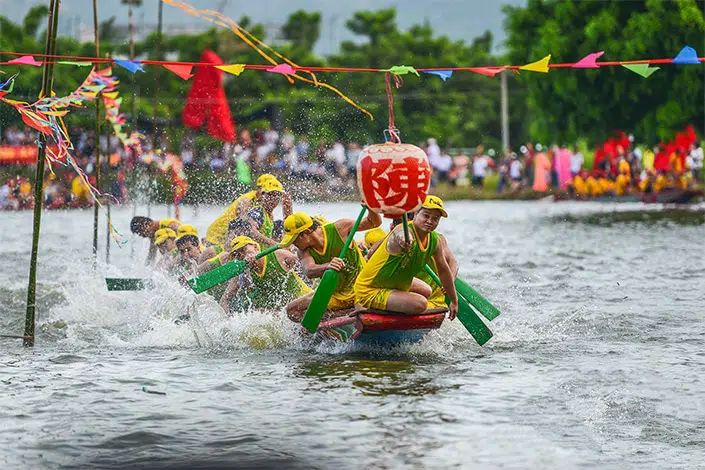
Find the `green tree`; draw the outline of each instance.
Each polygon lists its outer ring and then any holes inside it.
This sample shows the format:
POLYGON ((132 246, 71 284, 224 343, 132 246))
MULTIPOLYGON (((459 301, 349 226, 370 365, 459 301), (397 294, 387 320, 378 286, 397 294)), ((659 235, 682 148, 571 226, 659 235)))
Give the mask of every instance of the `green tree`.
MULTIPOLYGON (((702 97, 703 93, 703 72, 701 67, 682 65, 665 65, 647 80, 621 67, 606 67, 596 70, 552 69, 548 75, 523 72, 515 79, 526 87, 526 111, 528 131, 533 139, 545 142, 571 143, 584 136, 595 144, 619 129, 634 132, 639 140, 654 143, 661 139, 669 139, 689 122, 703 129, 702 97)), ((674 57, 683 46, 703 47, 704 22, 702 1, 688 0, 669 1, 651 0, 640 2, 576 2, 569 0, 529 0, 526 7, 504 7, 510 61, 515 64, 529 63, 551 53, 553 62, 575 62, 590 52, 607 51, 602 60, 630 60, 674 57)))
POLYGON ((290 41, 295 48, 307 51, 311 51, 318 40, 320 35, 320 30, 321 16, 319 12, 309 13, 303 10, 298 10, 289 16, 287 23, 283 26, 282 31, 286 39, 290 41))

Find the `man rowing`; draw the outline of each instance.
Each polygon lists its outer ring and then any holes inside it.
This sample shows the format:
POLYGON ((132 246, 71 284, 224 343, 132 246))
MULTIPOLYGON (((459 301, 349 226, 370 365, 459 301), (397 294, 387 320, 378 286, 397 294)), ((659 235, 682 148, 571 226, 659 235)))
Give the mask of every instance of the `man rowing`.
POLYGON ((160 254, 160 258, 155 265, 158 268, 168 270, 172 268, 178 261, 179 257, 179 251, 176 245, 176 232, 169 228, 164 228, 156 231, 153 240, 154 245, 156 246, 160 254))
MULTIPOLYGON (((297 256, 287 250, 279 249, 259 259, 254 258, 260 251, 260 245, 250 237, 244 236, 239 236, 232 240, 232 252, 235 259, 248 261, 251 292, 249 296, 253 308, 271 311, 281 309, 294 299, 307 294, 312 291, 297 274, 292 271, 298 262, 297 256)), ((230 302, 243 287, 243 280, 239 277, 231 280, 225 292, 220 300, 220 304, 226 312, 230 313, 230 302)))
MULTIPOLYGON (((355 223, 354 219, 340 219, 332 223, 322 224, 305 213, 297 212, 286 218, 284 222, 284 236, 281 243, 282 248, 293 244, 298 250, 299 258, 305 275, 309 278, 320 278, 327 269, 334 269, 340 273, 339 281, 327 306, 327 310, 343 315, 354 308, 355 298, 354 287, 355 281, 364 266, 364 257, 353 240, 343 259, 339 256, 355 223)), ((287 314, 292 321, 300 322, 313 297, 312 293, 292 301, 287 307, 287 314)), ((364 231, 378 227, 382 224, 381 216, 368 210, 366 218, 361 221, 357 231, 364 231)))
MULTIPOLYGON (((257 189, 246 193, 236 199, 208 228, 205 239, 208 245, 220 245, 222 248, 227 246, 226 235, 230 222, 239 218, 243 219, 253 207, 260 205, 264 191, 262 189, 267 181, 274 181, 279 183, 275 176, 269 174, 263 174, 257 179, 256 183, 257 189)), ((293 212, 291 196, 287 193, 284 193, 282 188, 282 194, 284 218, 293 212)))
POLYGON ((384 310, 415 315, 423 313, 428 308, 428 300, 432 293, 431 287, 416 277, 432 259, 435 263, 443 288, 450 299, 449 312, 450 319, 454 319, 458 309, 458 300, 454 285, 453 275, 446 259, 446 241, 435 232, 441 217, 447 217, 442 200, 435 196, 428 196, 414 218, 409 224, 409 232, 410 241, 406 242, 402 226, 396 226, 378 246, 360 273, 354 286, 356 302, 365 308, 384 310))
POLYGON ((168 228, 177 231, 181 224, 177 219, 172 219, 152 220, 151 218, 140 216, 134 216, 131 221, 130 226, 132 233, 150 239, 150 246, 148 256, 146 262, 147 265, 151 264, 154 260, 157 252, 157 248, 153 240, 156 232, 161 229, 168 228))
POLYGON ((200 256, 202 248, 199 239, 197 229, 192 225, 185 224, 180 226, 177 232, 176 244, 180 254, 184 265, 191 267, 197 266, 197 261, 200 256))
MULTIPOLYGON (((268 179, 263 182, 259 190, 261 195, 257 200, 255 205, 247 212, 246 219, 251 227, 251 238, 265 247, 270 247, 277 244, 277 240, 274 239, 274 231, 275 225, 273 211, 284 199, 284 193, 282 184, 277 179, 268 179)), ((291 203, 284 201, 284 206, 291 207, 291 203)), ((284 212, 286 218, 289 215, 286 210, 284 212)), ((290 195, 286 195, 290 200, 290 195)))

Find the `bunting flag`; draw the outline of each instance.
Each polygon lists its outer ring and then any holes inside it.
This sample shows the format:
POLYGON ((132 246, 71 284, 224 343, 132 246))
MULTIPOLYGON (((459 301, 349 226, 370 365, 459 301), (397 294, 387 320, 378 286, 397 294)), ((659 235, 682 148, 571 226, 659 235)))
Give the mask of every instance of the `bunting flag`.
POLYGON ((678 54, 672 61, 672 63, 677 64, 699 64, 700 60, 698 58, 697 53, 695 49, 689 46, 684 46, 678 54))
POLYGON ((524 70, 543 73, 548 73, 549 69, 548 65, 551 58, 551 54, 549 54, 541 60, 519 67, 520 70, 524 70))
POLYGON ((141 66, 141 62, 137 61, 133 61, 123 60, 114 59, 113 62, 123 68, 129 71, 134 74, 138 71, 144 72, 141 66))
POLYGON ((409 73, 413 73, 417 76, 419 76, 418 72, 413 66, 400 65, 394 66, 388 69, 382 71, 388 72, 394 75, 405 75, 409 73))
POLYGON ((601 52, 591 53, 587 55, 579 61, 571 66, 573 68, 597 68, 601 67, 595 61, 604 54, 604 51, 599 51, 601 52))
POLYGON ((453 72, 452 70, 433 70, 431 71, 425 71, 424 73, 435 75, 439 76, 443 81, 444 82, 449 78, 452 76, 453 72))
POLYGON ((194 74, 191 73, 193 66, 189 65, 164 64, 163 67, 172 72, 181 78, 186 81, 193 77, 194 74))
POLYGON ((65 60, 64 60, 56 62, 59 64, 66 65, 71 65, 81 67, 91 66, 92 64, 91 62, 71 61, 65 60))
POLYGON ((18 64, 29 65, 33 66, 38 67, 42 65, 42 62, 39 62, 35 60, 33 56, 29 55, 27 55, 8 61, 9 64, 18 64))
POLYGON ((218 65, 214 67, 232 75, 239 76, 245 69, 245 65, 243 64, 233 64, 229 65, 218 65))
POLYGON ((647 78, 657 71, 660 67, 652 67, 647 63, 634 64, 624 63, 620 63, 623 67, 645 78, 647 78))
POLYGON ((480 74, 488 76, 493 77, 497 74, 507 69, 506 65, 505 67, 480 67, 470 68, 470 71, 480 74))
MULTIPOLYGON (((113 87, 118 79, 112 76, 111 68, 100 71, 93 68, 87 77, 75 91, 68 95, 63 97, 50 96, 41 98, 33 104, 8 99, 4 96, 0 96, 0 100, 15 108, 20 114, 23 122, 46 136, 45 156, 50 169, 53 173, 52 164, 57 163, 70 167, 76 172, 98 206, 102 206, 101 197, 106 195, 101 193, 92 185, 88 176, 75 160, 70 151, 74 148, 62 117, 69 113, 69 107, 83 107, 84 102, 96 99, 99 92, 109 87, 113 87)), ((114 227, 108 217, 109 231, 118 245, 126 243, 119 240, 120 234, 114 227)))
POLYGON ((284 63, 283 64, 279 64, 273 67, 265 69, 269 72, 276 73, 277 73, 285 75, 292 75, 296 74, 296 69, 291 66, 291 65, 284 63))

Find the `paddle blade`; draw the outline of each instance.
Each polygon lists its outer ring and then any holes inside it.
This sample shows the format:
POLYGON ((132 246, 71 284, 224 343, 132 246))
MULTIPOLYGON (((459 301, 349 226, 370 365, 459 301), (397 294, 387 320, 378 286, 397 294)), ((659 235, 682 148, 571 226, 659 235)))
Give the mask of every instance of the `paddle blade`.
POLYGON ((490 329, 486 326, 482 320, 467 303, 460 299, 459 300, 459 307, 457 317, 466 329, 473 337, 480 346, 484 345, 488 341, 492 338, 493 334, 490 329))
POLYGON ((217 285, 227 281, 245 271, 246 265, 246 261, 232 261, 213 270, 188 280, 189 285, 195 293, 199 294, 217 285))
POLYGON ((486 318, 491 321, 500 315, 500 311, 473 288, 460 278, 455 278, 455 287, 459 295, 461 296, 481 313, 486 318))
POLYGON ((311 301, 306 311, 301 324, 312 333, 317 331, 318 326, 331 298, 334 291, 338 283, 339 277, 338 271, 330 269, 324 273, 311 301))
POLYGON ((108 291, 134 291, 155 288, 152 279, 128 278, 105 278, 106 284, 108 291))

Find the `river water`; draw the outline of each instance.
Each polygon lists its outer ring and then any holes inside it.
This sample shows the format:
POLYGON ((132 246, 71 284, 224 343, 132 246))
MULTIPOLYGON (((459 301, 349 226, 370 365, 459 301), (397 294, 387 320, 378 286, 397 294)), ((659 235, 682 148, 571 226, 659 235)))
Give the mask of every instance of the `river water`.
MULTIPOLYGON (((20 340, 0 339, 0 467, 9 469, 72 468, 383 468, 624 469, 705 468, 705 375, 705 259, 702 254, 705 219, 703 208, 674 212, 634 205, 531 202, 448 202, 449 218, 440 224, 460 262, 460 275, 501 308, 502 315, 490 324, 496 336, 484 347, 478 347, 458 322, 447 322, 416 345, 391 348, 311 343, 280 313, 271 316, 253 313, 228 319, 208 296, 197 296, 145 269, 146 240, 111 247, 111 264, 105 265, 103 224, 98 272, 91 270, 92 211, 44 212, 39 267, 37 345, 24 350, 20 340), (138 292, 106 292, 103 277, 156 277, 157 289, 138 292), (191 312, 192 322, 177 325, 173 318, 191 312)), ((22 334, 31 233, 31 213, 0 213, 0 334, 22 334)), ((355 216, 359 206, 352 204, 303 205, 304 209, 334 218, 355 216)), ((219 208, 183 208, 182 219, 204 231, 219 208)), ((114 223, 121 232, 129 232, 130 208, 113 209, 114 223)), ((166 218, 167 207, 152 207, 152 217, 166 218)))

